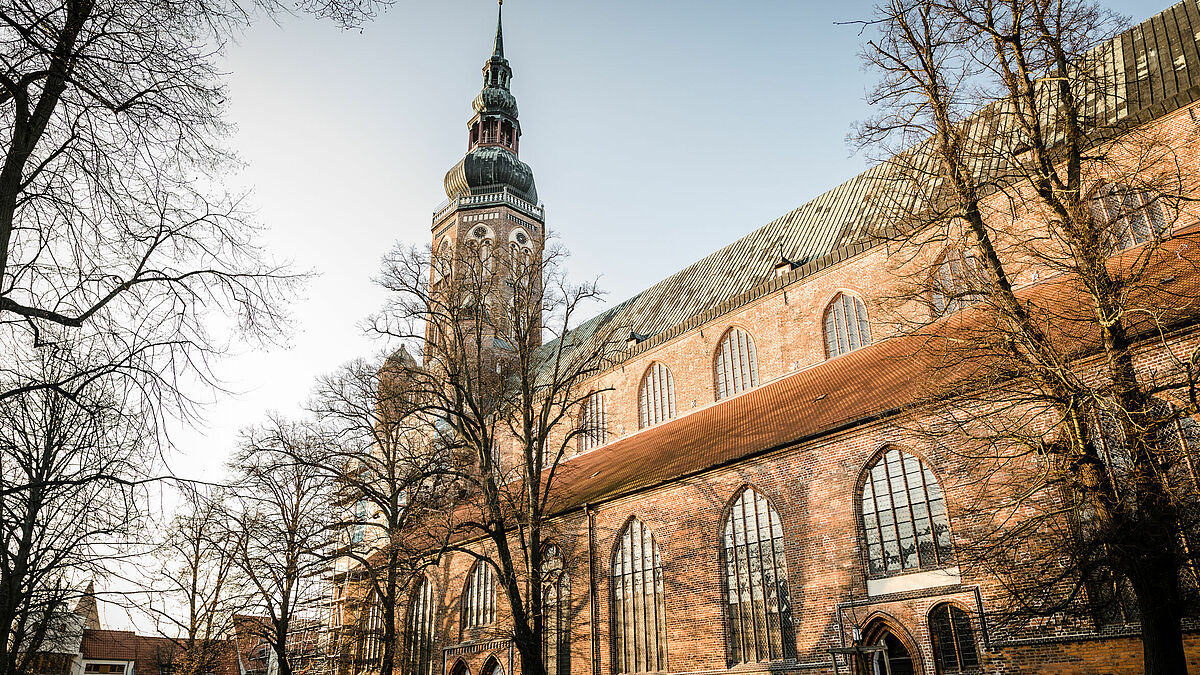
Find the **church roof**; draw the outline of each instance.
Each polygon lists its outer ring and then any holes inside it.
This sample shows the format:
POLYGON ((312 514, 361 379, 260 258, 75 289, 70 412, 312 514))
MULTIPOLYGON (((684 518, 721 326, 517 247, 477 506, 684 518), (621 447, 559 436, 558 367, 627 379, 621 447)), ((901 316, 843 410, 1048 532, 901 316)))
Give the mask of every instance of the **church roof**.
MULTIPOLYGON (((872 247, 869 232, 885 224, 886 215, 871 192, 887 188, 890 164, 883 162, 668 277, 578 327, 574 336, 583 345, 603 325, 615 326, 627 336, 630 332, 649 338, 624 353, 626 359, 775 290, 872 247), (782 256, 796 268, 778 279, 774 271, 782 256)), ((1200 99, 1200 0, 1185 0, 1125 31, 1095 49, 1100 69, 1112 86, 1100 95, 1089 100, 1113 132, 1151 120, 1200 99)), ((979 167, 982 172, 994 173, 995 167, 979 167)))

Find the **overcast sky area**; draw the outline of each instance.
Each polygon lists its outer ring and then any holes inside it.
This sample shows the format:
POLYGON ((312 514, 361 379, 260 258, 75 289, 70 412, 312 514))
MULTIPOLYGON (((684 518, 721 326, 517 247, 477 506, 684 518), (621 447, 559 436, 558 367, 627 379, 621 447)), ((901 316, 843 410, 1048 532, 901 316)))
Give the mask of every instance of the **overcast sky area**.
MULTIPOLYGON (((614 304, 850 178, 868 165, 845 140, 853 122, 871 114, 863 99, 875 76, 860 67, 860 27, 843 23, 871 17, 871 1, 743 0, 509 0, 505 9, 505 44, 522 123, 521 156, 533 169, 549 227, 572 253, 567 268, 574 279, 599 277, 614 304)), ((270 253, 316 274, 291 310, 296 327, 285 348, 241 353, 222 362, 217 370, 236 393, 212 404, 199 427, 176 432, 172 469, 189 478, 220 480, 240 428, 262 421, 269 410, 297 416, 316 376, 383 348, 363 335, 359 322, 382 304, 383 292, 372 283, 381 255, 398 242, 423 246, 429 241, 432 211, 444 200, 443 175, 466 152, 466 126, 495 30, 495 0, 401 0, 359 31, 345 31, 305 16, 260 22, 226 50, 227 116, 237 127, 229 142, 247 165, 231 182, 252 189, 252 201, 270 253)), ((1138 22, 1163 8, 1165 2, 1109 1, 1105 4, 1138 22)), ((123 620, 109 612, 106 620, 116 629, 123 620)))

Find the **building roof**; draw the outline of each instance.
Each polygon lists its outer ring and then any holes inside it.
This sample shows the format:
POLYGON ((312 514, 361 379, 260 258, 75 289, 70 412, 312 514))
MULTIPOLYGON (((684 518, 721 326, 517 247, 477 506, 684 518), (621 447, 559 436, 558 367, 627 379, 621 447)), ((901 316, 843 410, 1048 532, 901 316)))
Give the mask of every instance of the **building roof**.
MULTIPOLYGON (((563 512, 630 493, 767 452, 780 449, 945 396, 976 365, 941 363, 939 350, 930 348, 931 336, 952 335, 957 331, 972 331, 989 316, 985 310, 968 308, 931 325, 925 330, 888 339, 848 353, 692 413, 645 429, 560 464, 553 511, 563 512)), ((1200 319, 1200 224, 1183 230, 1154 253, 1145 278, 1160 281, 1130 306, 1160 308, 1156 328, 1200 319)), ((1074 279, 1062 276, 1023 288, 1018 295, 1036 306, 1052 309, 1060 335, 1052 336, 1059 341, 1073 341, 1080 353, 1091 353, 1098 342, 1086 329, 1096 330, 1085 294, 1074 279)), ((1143 250, 1140 246, 1112 259, 1115 265, 1126 264, 1143 250)))
MULTIPOLYGON (((782 285, 798 282, 815 271, 872 247, 869 234, 887 223, 878 192, 894 182, 886 180, 893 168, 885 161, 679 271, 577 327, 579 345, 602 333, 596 329, 604 324, 648 339, 623 354, 625 359, 673 337, 702 321, 724 314, 782 285), (780 280, 774 275, 782 255, 796 270, 780 280)), ((1139 124, 1180 108, 1200 98, 1200 0, 1185 0, 1125 31, 1093 50, 1099 56, 1097 67, 1109 85, 1103 95, 1089 99, 1113 129, 1139 124)))

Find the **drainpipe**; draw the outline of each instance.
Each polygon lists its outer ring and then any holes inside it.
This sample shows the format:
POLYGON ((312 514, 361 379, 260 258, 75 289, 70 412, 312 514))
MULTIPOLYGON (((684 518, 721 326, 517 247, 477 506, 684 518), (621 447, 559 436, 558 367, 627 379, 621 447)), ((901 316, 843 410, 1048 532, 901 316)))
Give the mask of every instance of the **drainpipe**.
POLYGON ((584 503, 584 510, 587 523, 588 536, 589 596, 590 618, 589 625, 591 642, 590 646, 592 666, 592 675, 600 675, 600 654, 597 631, 598 617, 596 568, 594 554, 595 547, 594 514, 589 503, 584 503))

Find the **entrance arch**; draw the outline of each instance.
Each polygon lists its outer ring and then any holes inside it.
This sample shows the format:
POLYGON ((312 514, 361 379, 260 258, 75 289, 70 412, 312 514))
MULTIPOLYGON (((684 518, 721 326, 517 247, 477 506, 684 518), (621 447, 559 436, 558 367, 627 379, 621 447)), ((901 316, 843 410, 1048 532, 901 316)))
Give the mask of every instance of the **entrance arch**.
MULTIPOLYGON (((906 631, 893 622, 883 618, 878 618, 871 621, 863 632, 864 644, 871 645, 883 644, 887 647, 887 657, 890 661, 891 675, 925 675, 918 647, 906 631)), ((871 657, 868 675, 887 675, 888 671, 884 661, 884 653, 877 653, 871 657)))
POLYGON ((497 658, 493 655, 488 658, 480 670, 480 675, 504 675, 504 670, 497 658))
POLYGON ((470 675, 470 671, 467 665, 463 659, 459 658, 452 667, 450 671, 450 675, 470 675))

